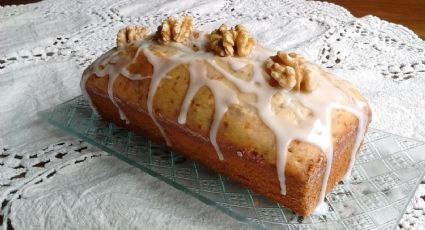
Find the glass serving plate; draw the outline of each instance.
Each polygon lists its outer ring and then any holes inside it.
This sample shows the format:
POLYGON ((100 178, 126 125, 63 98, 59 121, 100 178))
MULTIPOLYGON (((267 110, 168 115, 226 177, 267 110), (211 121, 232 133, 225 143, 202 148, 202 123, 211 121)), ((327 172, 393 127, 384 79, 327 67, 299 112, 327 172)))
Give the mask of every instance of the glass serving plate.
POLYGON ((39 117, 59 128, 105 151, 163 181, 209 205, 214 206, 244 224, 261 229, 394 229, 398 224, 425 173, 425 144, 421 142, 391 134, 371 128, 367 134, 364 145, 349 179, 341 182, 326 197, 326 201, 329 205, 329 212, 325 215, 314 215, 304 218, 268 199, 241 186, 193 161, 187 159, 161 145, 155 143, 146 138, 104 121, 97 113, 92 110, 82 95, 69 101, 39 113, 39 117))

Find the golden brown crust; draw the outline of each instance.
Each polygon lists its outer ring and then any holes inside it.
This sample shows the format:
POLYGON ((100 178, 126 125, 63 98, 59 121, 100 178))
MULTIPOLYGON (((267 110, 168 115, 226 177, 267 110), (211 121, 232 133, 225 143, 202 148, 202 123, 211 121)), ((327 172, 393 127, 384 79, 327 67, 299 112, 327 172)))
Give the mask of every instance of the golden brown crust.
MULTIPOLYGON (((311 214, 318 201, 322 184, 322 180, 326 166, 325 156, 318 147, 304 142, 293 141, 289 147, 285 172, 287 191, 286 197, 281 195, 276 170, 276 142, 274 134, 262 121, 255 110, 244 105, 232 105, 222 119, 217 137, 217 141, 224 156, 224 161, 220 161, 208 137, 214 111, 214 98, 210 90, 206 87, 202 87, 195 96, 190 106, 185 126, 178 124, 177 120, 182 102, 187 91, 190 79, 187 65, 182 64, 176 67, 168 73, 169 77, 163 79, 158 88, 153 103, 155 115, 176 149, 187 157, 200 162, 210 168, 221 173, 251 189, 281 203, 304 216, 311 214), (242 157, 238 156, 237 152, 242 153, 242 157)), ((124 126, 136 132, 152 138, 157 141, 163 142, 160 132, 147 113, 147 98, 150 82, 149 78, 142 80, 131 80, 120 75, 115 81, 113 89, 115 99, 126 115, 129 121, 128 126, 120 119, 118 111, 109 99, 107 94, 108 76, 100 77, 93 75, 87 80, 86 89, 99 113, 106 119, 119 125, 124 126)), ((358 122, 355 116, 343 110, 333 110, 332 115, 332 128, 334 151, 334 159, 327 188, 328 192, 340 180, 347 170, 351 154, 351 150, 355 140, 358 122)), ((148 76, 152 75, 152 66, 145 58, 143 52, 139 52, 139 56, 134 64, 138 68, 129 68, 130 72, 148 76)))
MULTIPOLYGON (((273 200, 277 201, 301 215, 307 216, 312 212, 318 201, 322 184, 322 180, 326 164, 324 157, 308 162, 303 162, 306 166, 306 170, 302 176, 292 174, 292 164, 288 162, 288 166, 285 173, 287 190, 287 196, 280 195, 280 188, 275 165, 270 164, 257 160, 255 152, 248 152, 239 146, 228 143, 219 138, 220 146, 225 146, 222 149, 225 161, 220 161, 217 157, 215 151, 208 139, 204 137, 193 135, 192 131, 182 128, 174 122, 166 121, 159 119, 159 121, 169 136, 173 143, 173 148, 187 157, 201 163, 211 169, 217 171, 233 180, 258 193, 263 194, 273 200), (240 150, 243 153, 241 158, 235 153, 240 150)), ((164 143, 161 135, 147 113, 130 104, 119 102, 120 107, 123 109, 130 123, 126 124, 120 119, 119 114, 116 108, 111 102, 106 94, 88 87, 90 96, 99 113, 107 120, 141 134, 147 136, 160 143, 164 143)), ((328 185, 327 191, 331 190, 344 174, 348 165, 351 155, 351 150, 355 136, 355 132, 351 132, 341 141, 340 145, 342 150, 335 154, 331 174, 328 185)), ((140 81, 139 87, 145 84, 140 81)), ((300 145, 296 145, 301 149, 300 145)))

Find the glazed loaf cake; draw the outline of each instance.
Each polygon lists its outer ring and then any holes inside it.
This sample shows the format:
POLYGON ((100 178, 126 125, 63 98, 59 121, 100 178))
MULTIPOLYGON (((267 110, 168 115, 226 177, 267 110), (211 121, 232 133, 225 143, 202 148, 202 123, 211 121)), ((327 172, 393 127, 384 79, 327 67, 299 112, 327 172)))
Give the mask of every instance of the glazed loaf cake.
POLYGON ((185 156, 201 163, 252 190, 280 203, 305 217, 322 206, 324 197, 351 169, 371 118, 371 112, 365 100, 353 86, 294 53, 274 52, 255 44, 243 26, 229 28, 224 25, 211 33, 193 32, 191 18, 187 16, 180 20, 167 18, 154 35, 149 35, 145 27, 128 27, 118 32, 117 47, 104 54, 85 71, 81 83, 81 88, 93 107, 104 119, 169 146, 185 156))

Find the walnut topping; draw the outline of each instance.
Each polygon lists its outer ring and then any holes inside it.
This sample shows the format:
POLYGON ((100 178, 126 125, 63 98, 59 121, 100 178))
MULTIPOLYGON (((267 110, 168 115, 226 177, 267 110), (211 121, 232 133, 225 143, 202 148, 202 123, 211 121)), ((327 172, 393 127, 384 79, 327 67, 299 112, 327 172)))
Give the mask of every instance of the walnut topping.
POLYGON ((193 29, 193 21, 191 16, 190 16, 185 15, 181 20, 178 20, 172 17, 169 17, 163 21, 161 25, 158 27, 157 34, 157 39, 160 43, 164 43, 172 41, 181 43, 188 39, 193 29))
POLYGON ((251 52, 252 48, 256 43, 255 39, 251 38, 245 27, 241 25, 238 25, 234 28, 230 28, 223 24, 217 29, 212 32, 209 37, 210 47, 216 54, 223 57, 226 56, 238 56, 242 57, 247 55, 251 52))
POLYGON ((147 37, 149 31, 147 27, 141 26, 137 26, 131 25, 133 26, 128 26, 119 30, 116 40, 118 49, 119 48, 121 48, 130 43, 139 40, 141 40, 147 37))
POLYGON ((288 53, 280 51, 276 55, 271 57, 265 61, 265 66, 266 72, 272 77, 270 78, 279 84, 282 87, 288 90, 301 91, 306 92, 310 92, 316 89, 317 83, 313 79, 313 73, 309 68, 307 64, 307 60, 299 54, 293 53, 288 53))

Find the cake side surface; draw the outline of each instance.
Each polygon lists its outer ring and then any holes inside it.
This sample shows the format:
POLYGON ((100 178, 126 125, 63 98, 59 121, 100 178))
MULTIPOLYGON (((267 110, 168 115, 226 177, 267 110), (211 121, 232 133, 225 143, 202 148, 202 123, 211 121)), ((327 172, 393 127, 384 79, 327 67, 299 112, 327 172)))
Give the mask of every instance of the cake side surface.
MULTIPOLYGON (((280 203, 286 207, 290 208, 300 215, 307 216, 311 214, 319 201, 323 175, 326 167, 323 152, 320 157, 309 162, 305 162, 307 166, 303 172, 294 169, 294 167, 288 167, 285 173, 288 192, 284 197, 280 192, 280 186, 276 171, 276 166, 262 161, 258 161, 258 157, 253 157, 249 153, 241 156, 237 152, 247 152, 247 150, 240 146, 220 140, 221 146, 225 146, 222 150, 226 160, 220 161, 216 156, 215 151, 208 139, 199 135, 195 135, 188 129, 182 129, 181 126, 168 120, 160 121, 173 143, 173 148, 186 157, 199 162, 209 168, 224 175, 246 187, 254 191, 280 203), (299 176, 301 172, 304 176, 299 176)), ((94 104, 103 118, 120 126, 125 127, 134 132, 148 137, 159 143, 165 143, 159 131, 146 112, 140 112, 140 109, 128 104, 120 104, 125 111, 130 121, 129 125, 120 118, 118 111, 108 98, 107 94, 88 88, 88 91, 92 99, 94 104)), ((335 153, 332 169, 327 188, 328 192, 337 184, 346 172, 351 155, 351 150, 355 137, 355 132, 352 131, 347 133, 342 139, 338 141, 339 151, 335 153)), ((298 143, 297 149, 302 149, 302 143, 298 143)), ((290 160, 287 163, 291 165, 290 160)))
MULTIPOLYGON (((181 72, 187 71, 183 66, 169 73, 174 76, 165 81, 171 81, 160 85, 156 97, 166 96, 154 104, 162 105, 155 111, 166 133, 170 138, 174 148, 189 158, 195 160, 257 192, 277 201, 302 215, 309 215, 314 209, 319 201, 320 190, 322 185, 322 180, 326 166, 325 156, 318 148, 310 144, 297 141, 291 143, 285 173, 288 191, 286 196, 280 195, 279 182, 276 172, 275 161, 266 160, 263 153, 276 151, 276 145, 273 134, 259 118, 250 114, 244 116, 239 110, 234 111, 230 110, 224 117, 218 136, 218 142, 226 160, 221 161, 217 158, 214 150, 208 138, 208 131, 212 118, 213 99, 207 89, 203 87, 195 97, 188 114, 188 119, 185 125, 178 124, 177 119, 179 107, 181 102, 187 80, 181 72), (232 134, 227 134, 228 129, 233 130, 232 134), (174 85, 179 85, 178 90, 174 85)), ((100 78, 92 75, 87 82, 86 86, 90 96, 99 113, 109 121, 128 128, 133 131, 151 138, 158 142, 164 142, 160 132, 150 118, 146 110, 147 93, 150 79, 139 81, 133 81, 122 76, 117 78, 114 84, 114 96, 129 119, 129 124, 121 120, 118 111, 109 99, 107 92, 108 77, 100 78)), ((343 177, 348 167, 351 151, 356 134, 357 119, 344 110, 336 110, 333 114, 333 127, 334 159, 332 169, 327 187, 328 192, 343 177)))
POLYGON ((231 28, 224 25, 210 33, 192 32, 191 18, 186 16, 181 20, 167 18, 159 28, 155 36, 149 36, 145 27, 127 28, 119 32, 117 40, 118 46, 100 57, 85 71, 81 83, 82 90, 93 107, 107 120, 163 143, 191 158, 255 191, 281 203, 302 215, 308 215, 324 200, 324 196, 352 167, 371 118, 371 111, 366 101, 353 85, 340 79, 317 65, 311 63, 298 54, 279 51, 275 53, 257 44, 242 25, 231 28))

